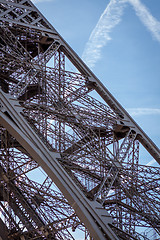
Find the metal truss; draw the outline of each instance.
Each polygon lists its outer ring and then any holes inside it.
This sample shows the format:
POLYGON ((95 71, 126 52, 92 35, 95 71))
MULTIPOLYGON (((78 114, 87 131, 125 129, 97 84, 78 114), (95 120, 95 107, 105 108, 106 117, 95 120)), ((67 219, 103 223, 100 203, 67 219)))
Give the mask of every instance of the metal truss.
POLYGON ((137 124, 75 53, 29 0, 0 0, 0 136, 0 236, 2 240, 11 239, 19 240, 38 239, 75 239, 79 234, 84 240, 123 239, 147 240, 146 231, 154 231, 160 238, 160 217, 159 213, 160 203, 160 167, 143 166, 144 150, 160 164, 160 151, 137 124), (99 94, 99 99, 94 98, 95 92, 99 94), (72 68, 66 66, 69 62, 72 68))

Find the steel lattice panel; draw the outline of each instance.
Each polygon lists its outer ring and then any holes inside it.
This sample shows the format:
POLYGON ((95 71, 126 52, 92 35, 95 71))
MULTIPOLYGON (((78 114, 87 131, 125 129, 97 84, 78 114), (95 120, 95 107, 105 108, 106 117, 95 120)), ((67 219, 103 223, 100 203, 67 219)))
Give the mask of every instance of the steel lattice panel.
POLYGON ((141 150, 145 148, 150 155, 158 162, 160 162, 159 150, 128 114, 67 44, 30 1, 0 1, 0 62, 1 110, 0 121, 1 127, 0 196, 1 226, 6 229, 4 237, 0 232, 2 239, 26 239, 76 239, 74 233, 82 234, 84 239, 148 239, 141 233, 147 229, 152 229, 158 233, 160 224, 159 209, 159 167, 142 166, 141 150), (68 61, 75 67, 75 73, 65 66, 68 61), (99 95, 101 100, 97 100, 94 96, 95 90, 99 95), (55 65, 49 67, 48 62, 52 59, 55 65))

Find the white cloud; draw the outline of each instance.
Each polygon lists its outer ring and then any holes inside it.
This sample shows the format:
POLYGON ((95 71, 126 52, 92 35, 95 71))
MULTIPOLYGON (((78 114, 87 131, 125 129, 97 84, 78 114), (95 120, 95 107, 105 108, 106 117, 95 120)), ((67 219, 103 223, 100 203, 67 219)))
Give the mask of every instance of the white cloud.
POLYGON ((35 4, 41 2, 49 2, 54 0, 30 0, 35 4))
POLYGON ((158 108, 127 108, 127 110, 131 116, 135 116, 150 115, 160 115, 160 109, 158 108))
POLYGON ((82 58, 85 62, 90 68, 93 68, 95 64, 101 57, 101 48, 105 46, 107 42, 111 40, 110 34, 113 28, 120 22, 123 11, 125 0, 111 0, 109 4, 107 6, 100 18, 97 24, 93 30, 83 52, 82 57, 82 58))
POLYGON ((156 39, 160 42, 160 22, 154 18, 146 7, 146 6, 139 1, 141 0, 127 0, 133 7, 138 17, 139 17, 142 22, 147 28, 156 39))
POLYGON ((153 159, 147 163, 146 166, 152 166, 156 161, 157 160, 153 159))
POLYGON ((104 11, 99 20, 97 24, 93 30, 83 52, 82 57, 82 58, 87 65, 91 68, 93 68, 98 60, 101 58, 101 53, 102 49, 107 43, 107 42, 111 40, 111 38, 110 34, 113 29, 121 20, 125 3, 130 3, 133 7, 136 13, 136 14, 142 22, 156 39, 160 42, 160 22, 154 18, 144 4, 142 4, 140 0, 111 0, 104 11))

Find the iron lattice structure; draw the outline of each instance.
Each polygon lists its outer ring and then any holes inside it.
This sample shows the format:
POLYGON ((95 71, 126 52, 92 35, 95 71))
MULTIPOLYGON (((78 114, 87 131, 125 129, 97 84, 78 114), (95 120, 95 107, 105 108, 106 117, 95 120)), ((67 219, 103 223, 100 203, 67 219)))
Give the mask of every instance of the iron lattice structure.
POLYGON ((160 238, 160 217, 159 213, 160 203, 160 168, 143 165, 144 150, 160 164, 160 151, 155 145, 76 54, 29 0, 0 0, 0 111, 0 209, 0 235, 2 240, 11 239, 21 240, 36 239, 76 239, 76 235, 81 234, 82 239, 132 239, 148 239, 143 232, 153 230, 160 238), (74 70, 66 67, 68 62, 73 66, 74 70), (93 96, 96 91, 100 95, 97 99, 93 96))

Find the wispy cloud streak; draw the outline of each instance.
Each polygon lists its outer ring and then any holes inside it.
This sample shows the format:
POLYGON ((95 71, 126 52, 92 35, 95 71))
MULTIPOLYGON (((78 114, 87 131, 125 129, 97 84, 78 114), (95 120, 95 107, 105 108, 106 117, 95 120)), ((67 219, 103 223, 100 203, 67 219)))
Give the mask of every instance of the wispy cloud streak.
POLYGON ((86 45, 84 51, 82 55, 82 58, 85 62, 90 68, 93 68, 95 64, 101 57, 101 50, 107 43, 107 42, 111 40, 110 34, 113 28, 120 22, 123 11, 125 0, 111 0, 110 2, 101 16, 96 26, 93 30, 90 36, 89 40, 86 45))
POLYGON ((155 163, 157 162, 155 161, 157 160, 153 159, 147 163, 146 166, 151 166, 155 163))
POLYGON ((36 4, 40 2, 49 2, 54 0, 30 0, 35 4, 36 4))
POLYGON ((137 15, 140 19, 142 22, 147 28, 156 39, 160 42, 160 22, 154 17, 152 15, 146 7, 145 5, 140 2, 140 0, 127 0, 133 7, 137 15))
POLYGON ((101 53, 102 49, 107 43, 107 42, 111 40, 111 35, 110 37, 111 32, 113 29, 121 20, 125 3, 128 3, 132 5, 136 13, 136 14, 142 22, 156 39, 160 42, 160 22, 154 17, 152 15, 144 4, 142 4, 140 0, 111 0, 104 11, 99 20, 97 24, 93 30, 83 52, 82 57, 83 59, 90 68, 93 68, 98 60, 101 58, 101 53))
POLYGON ((127 110, 131 116, 136 116, 151 115, 160 115, 160 109, 158 108, 127 108, 127 110))

